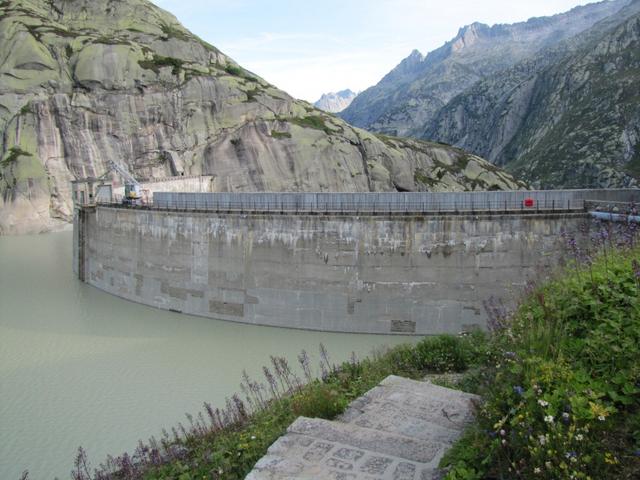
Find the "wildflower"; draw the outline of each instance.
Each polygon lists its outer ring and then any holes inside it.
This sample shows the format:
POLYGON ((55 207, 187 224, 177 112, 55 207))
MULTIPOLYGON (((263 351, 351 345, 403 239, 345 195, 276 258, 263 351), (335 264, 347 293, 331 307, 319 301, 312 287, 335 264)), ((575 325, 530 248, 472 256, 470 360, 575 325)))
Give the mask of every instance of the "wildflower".
POLYGON ((504 438, 501 442, 503 446, 506 445, 507 442, 504 438))
POLYGON ((534 473, 536 474, 540 474, 541 473, 541 469, 539 467, 535 467, 534 469, 534 473))
POLYGON ((517 394, 521 396, 523 396, 525 391, 523 387, 519 386, 514 386, 513 389, 513 391, 517 394))
POLYGON ((254 436, 253 434, 250 438, 252 439, 250 440, 255 440, 256 438, 255 434, 254 436))
POLYGON ((547 440, 546 436, 544 435, 539 435, 538 438, 540 444, 544 446, 546 444, 547 440))
POLYGON ((499 431, 500 435, 504 437, 506 435, 506 431, 503 429, 499 431))
POLYGON ((636 280, 640 281, 640 264, 636 259, 632 260, 632 267, 634 275, 636 279, 636 280))
POLYGON ((542 406, 542 407, 546 407, 550 404, 546 401, 541 399, 539 401, 538 399, 538 404, 542 406))
POLYGON ((613 455, 609 452, 606 452, 604 457, 605 463, 613 465, 618 463, 618 459, 613 455))
POLYGON ((575 438, 577 439, 575 440, 582 441, 584 437, 582 434, 577 434, 575 438))
POLYGON ((548 415, 544 417, 544 421, 547 423, 551 423, 550 424, 554 422, 554 417, 552 415, 548 415))
POLYGON ((552 469, 552 463, 550 461, 546 461, 548 462, 545 462, 545 465, 547 469, 552 469))
POLYGON ((605 416, 603 415, 599 415, 598 418, 599 421, 605 421, 605 416))

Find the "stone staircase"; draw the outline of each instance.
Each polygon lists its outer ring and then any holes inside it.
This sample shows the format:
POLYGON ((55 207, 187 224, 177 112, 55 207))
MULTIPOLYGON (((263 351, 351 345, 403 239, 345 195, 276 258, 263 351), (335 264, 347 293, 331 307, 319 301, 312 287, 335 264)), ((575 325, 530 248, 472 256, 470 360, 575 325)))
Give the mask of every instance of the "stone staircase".
POLYGON ((439 478, 438 464, 444 453, 460 435, 465 427, 473 418, 473 403, 479 400, 477 396, 441 387, 428 382, 419 382, 395 376, 389 376, 366 394, 352 402, 344 414, 334 421, 299 417, 288 429, 286 434, 277 440, 249 474, 245 480, 387 480, 427 480, 439 478))

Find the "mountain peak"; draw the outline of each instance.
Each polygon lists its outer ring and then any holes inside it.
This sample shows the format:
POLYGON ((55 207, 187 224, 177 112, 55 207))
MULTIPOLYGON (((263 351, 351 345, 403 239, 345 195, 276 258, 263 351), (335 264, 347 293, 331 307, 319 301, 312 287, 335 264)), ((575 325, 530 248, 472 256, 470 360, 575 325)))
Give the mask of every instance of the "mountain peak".
POLYGON ((451 44, 451 51, 455 53, 465 48, 467 48, 477 43, 479 39, 486 35, 491 29, 488 25, 477 22, 471 24, 461 28, 451 44))
POLYGON ((314 104, 315 107, 328 112, 335 113, 342 111, 349 106, 357 94, 349 89, 345 89, 338 92, 333 92, 322 94, 321 98, 316 102, 314 104))

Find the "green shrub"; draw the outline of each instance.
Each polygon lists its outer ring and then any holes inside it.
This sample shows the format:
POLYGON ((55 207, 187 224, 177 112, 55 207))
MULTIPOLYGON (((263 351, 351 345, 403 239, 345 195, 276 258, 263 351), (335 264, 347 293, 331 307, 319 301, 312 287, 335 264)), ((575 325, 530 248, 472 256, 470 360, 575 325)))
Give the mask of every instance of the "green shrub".
POLYGON ((561 479, 633 479, 640 471, 640 253, 637 249, 616 251, 608 248, 594 261, 582 266, 575 265, 560 277, 541 286, 524 300, 505 329, 492 339, 492 366, 484 371, 486 378, 479 381, 485 402, 479 413, 476 434, 464 437, 458 446, 443 461, 442 465, 451 467, 448 480, 463 478, 459 474, 471 466, 478 470, 478 478, 561 479))
POLYGON ((17 146, 12 146, 9 150, 7 155, 1 162, 2 166, 8 166, 17 162, 18 158, 21 156, 29 156, 29 157, 33 156, 32 154, 23 150, 17 146))
POLYGON ((271 136, 274 138, 279 139, 290 138, 292 137, 290 133, 288 132, 282 132, 274 130, 271 131, 271 136))
POLYGON ((467 368, 468 362, 468 355, 464 350, 464 343, 459 337, 455 337, 451 335, 441 335, 443 336, 431 337, 426 338, 417 344, 416 349, 417 360, 422 368, 429 371, 437 373, 462 372, 467 368))
POLYGON ((235 65, 228 65, 225 67, 225 71, 229 74, 235 76, 243 76, 243 70, 239 67, 235 65))
POLYGON ((332 130, 326 126, 324 117, 316 115, 310 115, 303 117, 294 117, 287 119, 288 121, 304 128, 310 128, 319 130, 323 131, 328 134, 332 134, 332 130))
POLYGON ((180 59, 172 57, 163 57, 155 54, 151 60, 140 60, 138 63, 142 68, 152 70, 157 74, 160 72, 160 68, 169 66, 172 67, 172 75, 178 75, 182 69, 185 62, 180 59))
POLYGON ((192 40, 192 36, 188 32, 184 31, 179 28, 175 26, 164 23, 161 24, 161 29, 164 35, 163 39, 161 40, 166 41, 172 38, 184 41, 188 41, 192 40))
POLYGON ((327 419, 331 419, 343 412, 349 402, 344 395, 333 385, 319 382, 315 382, 306 388, 299 394, 295 395, 292 400, 292 410, 296 416, 315 417, 327 419))

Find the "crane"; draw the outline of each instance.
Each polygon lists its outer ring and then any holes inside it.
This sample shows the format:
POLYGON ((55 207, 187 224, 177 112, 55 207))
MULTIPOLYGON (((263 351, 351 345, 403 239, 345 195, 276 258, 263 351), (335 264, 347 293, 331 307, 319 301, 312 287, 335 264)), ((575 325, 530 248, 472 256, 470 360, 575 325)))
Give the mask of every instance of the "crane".
POLYGON ((125 186, 125 193, 123 203, 135 205, 142 200, 142 188, 140 184, 131 174, 127 169, 117 163, 113 160, 108 160, 109 167, 105 173, 99 178, 102 179, 111 171, 115 171, 123 178, 125 186))

